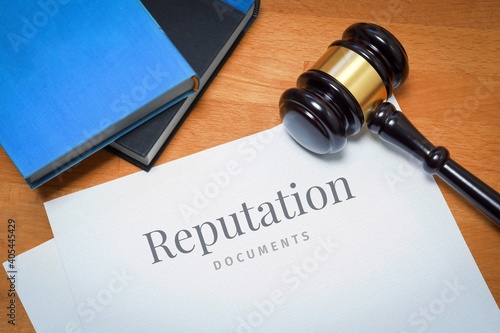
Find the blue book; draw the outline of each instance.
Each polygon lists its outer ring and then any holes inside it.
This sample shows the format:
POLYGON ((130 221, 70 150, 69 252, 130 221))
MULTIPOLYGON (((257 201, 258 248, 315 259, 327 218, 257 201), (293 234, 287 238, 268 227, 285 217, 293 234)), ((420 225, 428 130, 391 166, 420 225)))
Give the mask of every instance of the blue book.
POLYGON ((29 185, 35 188, 69 168, 91 154, 180 100, 197 89, 198 80, 194 71, 143 6, 138 0, 104 1, 86 0, 60 1, 29 1, 4 2, 0 16, 0 143, 29 185))

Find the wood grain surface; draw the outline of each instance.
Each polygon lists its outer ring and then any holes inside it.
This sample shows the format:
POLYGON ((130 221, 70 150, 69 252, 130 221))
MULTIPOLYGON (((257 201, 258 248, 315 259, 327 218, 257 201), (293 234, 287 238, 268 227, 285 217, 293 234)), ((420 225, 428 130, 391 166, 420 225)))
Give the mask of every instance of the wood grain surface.
MULTIPOLYGON (((412 121, 434 144, 446 146, 454 159, 498 191, 500 187, 499 171, 500 161, 500 111, 500 4, 497 0, 483 1, 419 1, 411 0, 367 1, 263 0, 259 16, 231 57, 159 159, 158 165, 270 128, 280 123, 277 106, 279 97, 285 89, 294 86, 296 78, 318 58, 332 41, 339 39, 345 28, 354 23, 363 21, 377 23, 387 28, 402 42, 409 56, 410 74, 406 83, 394 92, 404 112, 412 121)), ((16 220, 16 252, 21 253, 54 237, 42 204, 46 201, 139 171, 136 167, 104 150, 96 153, 60 176, 34 191, 28 187, 4 151, 0 148, 0 258, 3 263, 7 258, 7 226, 9 217, 16 220)), ((500 228, 495 227, 483 214, 439 180, 438 184, 481 272, 497 303, 500 304, 500 228)), ((30 332, 34 330, 22 306, 17 307, 16 326, 7 325, 8 283, 5 273, 0 273, 0 331, 30 332)))

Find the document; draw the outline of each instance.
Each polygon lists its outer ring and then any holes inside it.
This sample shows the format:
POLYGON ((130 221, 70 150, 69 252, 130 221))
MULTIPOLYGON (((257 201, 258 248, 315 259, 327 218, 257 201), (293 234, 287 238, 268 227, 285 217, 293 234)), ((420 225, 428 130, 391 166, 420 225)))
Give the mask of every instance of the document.
POLYGON ((19 295, 36 329, 41 332, 330 332, 500 332, 500 313, 433 178, 423 172, 418 163, 403 152, 382 142, 366 130, 351 141, 343 152, 330 156, 319 156, 306 151, 292 139, 281 126, 159 166, 148 173, 141 172, 47 202, 46 209, 54 235, 54 239, 18 257, 19 271, 23 272, 19 295))

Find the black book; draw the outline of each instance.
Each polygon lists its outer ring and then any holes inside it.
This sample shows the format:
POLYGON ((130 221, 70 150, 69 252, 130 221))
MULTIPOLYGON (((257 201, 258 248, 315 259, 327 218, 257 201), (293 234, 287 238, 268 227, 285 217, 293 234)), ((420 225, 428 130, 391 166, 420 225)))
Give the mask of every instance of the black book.
POLYGON ((146 171, 150 170, 194 105, 201 96, 254 20, 259 10, 260 0, 231 1, 209 0, 141 0, 143 4, 199 76, 200 84, 197 92, 184 99, 120 138, 108 146, 109 150, 121 157, 146 171))

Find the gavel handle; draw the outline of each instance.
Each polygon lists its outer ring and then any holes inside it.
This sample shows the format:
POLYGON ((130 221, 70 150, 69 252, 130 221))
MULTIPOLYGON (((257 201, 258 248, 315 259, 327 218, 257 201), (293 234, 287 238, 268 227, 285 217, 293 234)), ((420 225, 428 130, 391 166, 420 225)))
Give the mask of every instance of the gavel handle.
POLYGON ((490 187, 457 163, 451 159, 448 159, 443 166, 437 173, 445 182, 455 189, 485 213, 488 215, 500 226, 500 194, 490 187))
POLYGON ((491 218, 495 222, 497 226, 500 226, 500 194, 450 158, 448 150, 443 147, 435 147, 416 129, 402 112, 396 110, 392 104, 386 102, 381 104, 377 109, 373 111, 367 121, 369 130, 380 136, 383 140, 387 141, 401 148, 416 157, 424 163, 424 169, 431 174, 436 174, 491 218))

